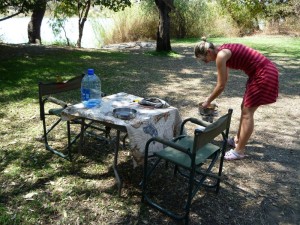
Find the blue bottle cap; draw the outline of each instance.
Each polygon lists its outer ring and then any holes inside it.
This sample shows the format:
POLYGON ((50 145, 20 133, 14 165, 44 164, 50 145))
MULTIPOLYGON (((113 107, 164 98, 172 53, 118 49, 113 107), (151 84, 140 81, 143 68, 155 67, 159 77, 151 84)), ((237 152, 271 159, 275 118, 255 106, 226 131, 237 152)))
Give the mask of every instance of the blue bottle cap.
POLYGON ((88 69, 88 75, 93 75, 94 73, 94 69, 88 69))

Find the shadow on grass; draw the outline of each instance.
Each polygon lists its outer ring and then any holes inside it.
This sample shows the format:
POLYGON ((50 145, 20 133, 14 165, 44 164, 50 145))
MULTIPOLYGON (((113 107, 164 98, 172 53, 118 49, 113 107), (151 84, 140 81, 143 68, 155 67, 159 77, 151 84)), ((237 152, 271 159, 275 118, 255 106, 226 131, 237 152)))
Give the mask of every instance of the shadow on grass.
MULTIPOLYGON (((85 215, 94 215, 96 210, 111 209, 112 213, 116 210, 124 210, 124 214, 114 214, 112 222, 116 224, 142 224, 146 221, 155 224, 175 224, 171 219, 141 203, 141 191, 140 182, 142 178, 142 167, 133 168, 133 164, 127 154, 127 150, 120 151, 120 162, 118 167, 124 183, 121 199, 117 195, 117 188, 112 167, 113 154, 112 149, 104 144, 94 140, 89 140, 86 150, 81 158, 73 165, 47 152, 33 153, 29 151, 18 151, 6 150, 2 157, 1 170, 20 160, 23 170, 36 172, 42 169, 46 171, 56 165, 56 169, 40 175, 36 181, 29 180, 30 176, 12 180, 8 179, 2 184, 8 186, 1 191, 0 203, 5 205, 25 196, 29 193, 37 193, 38 198, 28 199, 23 203, 23 213, 28 209, 35 210, 33 217, 38 214, 46 216, 45 220, 51 218, 54 222, 53 214, 59 215, 63 212, 63 208, 46 205, 52 202, 61 202, 69 211, 78 212, 85 215), (56 192, 50 185, 63 179, 61 186, 64 190, 56 192), (138 208, 134 211, 124 209, 133 205, 138 208), (89 198, 94 200, 88 204, 84 204, 89 198), (87 183, 97 183, 97 185, 87 185, 87 183), (73 199, 65 204, 68 198, 73 199), (105 203, 99 206, 99 201, 105 203), (124 204, 118 206, 112 204, 124 204)), ((283 223, 295 224, 299 219, 299 192, 297 174, 300 157, 298 149, 287 150, 279 147, 256 142, 251 142, 248 151, 250 155, 246 160, 231 162, 225 162, 224 167, 225 178, 221 185, 221 189, 219 195, 203 189, 194 199, 191 210, 191 224, 228 224, 228 220, 232 224, 276 224, 283 223), (271 184, 265 181, 264 176, 272 176, 273 183, 271 184), (247 185, 248 179, 255 179, 256 186, 247 185), (263 167, 263 171, 253 169, 258 163, 263 167), (235 169, 246 167, 244 171, 235 169)), ((163 199, 170 198, 167 202, 171 208, 179 205, 180 195, 175 193, 184 189, 181 182, 173 183, 172 172, 168 174, 163 164, 160 168, 162 173, 154 176, 153 192, 163 199)), ((102 218, 99 214, 80 218, 81 222, 88 221, 108 222, 111 214, 107 212, 107 217, 102 218)), ((21 213, 18 218, 21 222, 28 216, 21 213)), ((65 218, 65 223, 69 223, 73 219, 65 218)), ((271 136, 267 138, 275 138, 271 136)))
MULTIPOLYGON (((296 162, 300 159, 299 151, 294 151, 287 159, 281 160, 280 155, 286 154, 286 149, 273 146, 264 146, 263 148, 253 147, 249 147, 250 156, 243 161, 225 162, 224 180, 221 184, 219 195, 205 189, 201 189, 193 200, 190 217, 190 224, 202 224, 206 225, 213 224, 278 224, 283 223, 292 224, 296 224, 299 219, 299 200, 297 197, 300 193, 297 183, 297 175, 299 167, 296 162), (257 164, 266 164, 263 171, 257 171, 249 168, 244 171, 235 169, 245 166, 248 168, 249 164, 255 166, 257 164), (265 179, 266 173, 273 176, 274 183, 270 184, 265 179), (254 179, 257 186, 252 186, 248 183, 249 179, 254 179), (283 177, 287 178, 283 182, 283 177)), ((167 174, 164 167, 160 167, 162 171, 154 174, 153 178, 151 193, 169 208, 183 211, 181 204, 182 196, 188 192, 182 188, 185 187, 184 182, 173 182, 172 171, 167 174)), ((164 215, 159 213, 144 204, 141 208, 143 212, 141 218, 147 218, 147 221, 156 224, 171 224, 175 223, 164 215)), ((259 143, 250 143, 254 145, 259 143)))
MULTIPOLYGON (((110 94, 122 91, 143 96, 151 95, 151 87, 160 86, 167 88, 170 81, 169 76, 173 76, 172 82, 179 82, 188 79, 198 82, 200 81, 199 86, 205 87, 208 93, 214 87, 216 79, 214 63, 204 64, 198 65, 194 59, 192 47, 174 47, 175 51, 180 57, 164 57, 154 56, 147 54, 142 51, 130 51, 124 52, 93 50, 95 51, 63 48, 53 48, 41 46, 26 46, 2 45, 6 50, 15 52, 5 58, 1 61, 1 80, 0 89, 4 91, 0 99, 4 104, 10 102, 19 101, 25 98, 37 99, 37 85, 38 81, 55 80, 57 75, 61 76, 64 79, 86 72, 87 68, 92 67, 101 78, 103 91, 110 94)), ((297 85, 300 79, 298 67, 299 59, 282 57, 276 57, 272 56, 271 58, 279 68, 280 72, 280 93, 287 95, 298 95, 299 91, 297 85)), ((226 96, 231 97, 242 96, 246 81, 246 75, 241 72, 237 72, 232 70, 226 91, 226 96)), ((173 96, 174 92, 178 101, 185 98, 187 94, 192 93, 190 87, 181 87, 180 91, 165 90, 164 95, 159 97, 173 96)))

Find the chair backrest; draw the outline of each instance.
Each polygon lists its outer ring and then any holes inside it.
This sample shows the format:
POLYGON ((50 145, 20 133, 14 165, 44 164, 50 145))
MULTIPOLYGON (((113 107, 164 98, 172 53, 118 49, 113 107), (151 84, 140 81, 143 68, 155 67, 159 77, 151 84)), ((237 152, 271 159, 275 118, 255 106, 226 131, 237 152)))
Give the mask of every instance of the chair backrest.
POLYGON ((81 87, 81 81, 84 75, 85 74, 81 74, 83 75, 77 76, 69 80, 61 82, 49 82, 47 83, 43 82, 39 82, 39 95, 42 96, 51 94, 55 94, 76 89, 81 87))
POLYGON ((64 92, 72 91, 73 90, 78 89, 81 87, 81 83, 82 79, 84 76, 84 74, 77 76, 66 81, 60 82, 40 82, 38 83, 39 91, 39 98, 40 112, 41 118, 44 114, 43 110, 43 102, 44 96, 52 95, 64 92))
POLYGON ((231 119, 232 113, 232 109, 229 109, 227 114, 219 118, 219 119, 208 126, 203 130, 198 130, 196 129, 194 134, 195 136, 194 140, 193 153, 194 153, 199 149, 205 145, 213 140, 222 133, 228 138, 228 134, 230 126, 231 119))

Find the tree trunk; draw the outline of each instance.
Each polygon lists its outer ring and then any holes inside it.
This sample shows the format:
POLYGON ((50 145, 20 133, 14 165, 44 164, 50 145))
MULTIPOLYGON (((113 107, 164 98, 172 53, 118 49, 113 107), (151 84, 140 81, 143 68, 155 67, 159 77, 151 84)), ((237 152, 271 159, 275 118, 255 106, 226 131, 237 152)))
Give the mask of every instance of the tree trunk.
POLYGON ((28 35, 29 43, 34 44, 40 44, 42 43, 41 36, 40 32, 41 28, 42 21, 46 10, 46 6, 47 0, 38 0, 33 10, 31 17, 31 19, 28 25, 28 35))
POLYGON ((78 39, 76 45, 78 48, 81 48, 81 43, 83 34, 84 24, 86 20, 87 19, 81 19, 83 20, 79 20, 78 24, 79 34, 78 39))
POLYGON ((81 43, 83 34, 84 26, 85 23, 87 19, 91 3, 91 0, 87 0, 84 5, 80 8, 79 4, 80 5, 81 4, 79 0, 78 3, 78 13, 79 19, 78 24, 79 34, 77 42, 77 47, 81 48, 81 43))
POLYGON ((159 19, 160 19, 158 28, 157 33, 157 40, 156 51, 171 51, 170 36, 170 20, 169 13, 171 12, 171 8, 173 5, 173 0, 155 0, 156 6, 158 7, 159 13, 159 19))

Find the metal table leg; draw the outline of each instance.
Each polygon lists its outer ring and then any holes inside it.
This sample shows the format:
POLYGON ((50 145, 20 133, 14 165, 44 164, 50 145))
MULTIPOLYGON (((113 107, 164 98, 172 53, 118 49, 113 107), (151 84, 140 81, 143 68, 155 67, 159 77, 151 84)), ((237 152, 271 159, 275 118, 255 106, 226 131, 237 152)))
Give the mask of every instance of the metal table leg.
MULTIPOLYGON (((118 193, 119 197, 121 195, 122 183, 123 183, 120 177, 117 166, 118 162, 118 155, 120 144, 120 135, 121 131, 117 129, 116 129, 117 131, 115 147, 114 151, 114 155, 113 168, 114 172, 118 187, 118 193)), ((85 126, 85 121, 83 118, 81 126, 80 142, 78 150, 79 155, 80 154, 82 153, 82 149, 84 140, 84 131, 88 128, 86 127, 85 126)), ((109 127, 108 129, 110 130, 111 128, 109 127)))
POLYGON ((119 144, 120 138, 120 132, 121 131, 117 130, 116 143, 114 153, 115 153, 114 156, 113 167, 115 175, 116 180, 118 185, 118 194, 120 197, 121 193, 122 185, 122 181, 119 175, 117 167, 118 159, 119 144))
POLYGON ((81 125, 80 138, 78 150, 78 152, 81 156, 82 150, 82 149, 84 138, 85 124, 85 120, 83 119, 82 118, 81 125))

